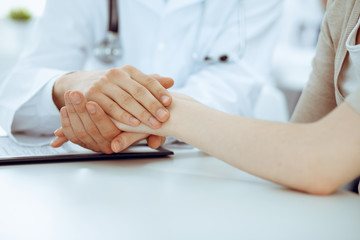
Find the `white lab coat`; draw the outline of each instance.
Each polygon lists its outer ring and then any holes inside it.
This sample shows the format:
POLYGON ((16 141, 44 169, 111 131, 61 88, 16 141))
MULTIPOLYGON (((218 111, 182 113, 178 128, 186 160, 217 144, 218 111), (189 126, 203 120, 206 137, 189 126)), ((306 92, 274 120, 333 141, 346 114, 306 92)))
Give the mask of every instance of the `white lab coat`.
MULTIPOLYGON (((207 55, 217 57, 225 53, 234 56, 238 53, 239 41, 239 24, 236 9, 237 0, 207 0, 203 24, 198 36, 203 0, 173 0, 166 3, 162 0, 119 0, 121 42, 124 50, 123 58, 112 65, 103 64, 94 57, 93 48, 104 39, 107 28, 108 13, 106 0, 48 0, 43 17, 40 21, 33 38, 15 68, 4 79, 0 88, 0 125, 14 137, 18 133, 30 135, 51 135, 60 125, 59 114, 52 100, 52 87, 55 80, 62 75, 72 71, 101 69, 125 65, 132 65, 146 73, 154 73, 175 78, 175 85, 171 90, 188 94, 208 106, 230 113, 251 116, 263 84, 267 79, 272 52, 276 39, 278 23, 282 5, 282 0, 244 0, 246 20, 246 51, 241 60, 226 64, 220 63, 205 65, 193 60, 192 55, 195 51, 203 57, 207 55)), ((22 144, 33 144, 23 140, 22 144)))

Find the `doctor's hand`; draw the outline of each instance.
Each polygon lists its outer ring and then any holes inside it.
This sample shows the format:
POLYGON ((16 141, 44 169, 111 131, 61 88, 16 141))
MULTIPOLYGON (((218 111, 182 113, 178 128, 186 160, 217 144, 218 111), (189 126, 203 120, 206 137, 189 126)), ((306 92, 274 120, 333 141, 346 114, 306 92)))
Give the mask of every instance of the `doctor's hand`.
MULTIPOLYGON (((87 100, 97 102, 107 115, 120 122, 132 126, 138 126, 141 122, 153 129, 159 129, 163 122, 167 121, 170 115, 166 107, 170 105, 172 100, 171 96, 166 89, 172 86, 174 82, 171 78, 161 77, 157 75, 147 75, 132 66, 126 66, 107 70, 70 73, 58 79, 55 83, 53 89, 53 100, 58 109, 65 105, 64 93, 69 90, 73 91, 77 90, 84 94, 87 100)), ((69 96, 72 103, 76 104, 81 100, 75 93, 69 96)))
POLYGON ((166 138, 142 133, 123 132, 117 128, 109 117, 105 113, 97 103, 93 102, 87 102, 83 95, 79 92, 72 92, 68 91, 65 95, 65 102, 66 106, 60 109, 62 127, 55 132, 56 138, 51 144, 52 147, 59 147, 69 140, 74 143, 91 150, 98 152, 103 152, 109 154, 115 152, 119 152, 125 149, 129 146, 137 142, 146 138, 149 146, 153 148, 157 148, 163 144, 166 138), (80 101, 78 104, 73 104, 70 99, 70 96, 75 94, 79 95, 80 101))

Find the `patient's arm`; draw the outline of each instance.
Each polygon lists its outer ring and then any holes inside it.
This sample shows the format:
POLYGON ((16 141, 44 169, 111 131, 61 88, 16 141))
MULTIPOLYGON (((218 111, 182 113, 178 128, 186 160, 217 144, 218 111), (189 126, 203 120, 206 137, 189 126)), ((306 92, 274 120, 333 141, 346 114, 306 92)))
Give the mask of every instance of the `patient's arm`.
MULTIPOLYGON (((295 124, 264 121, 226 114, 207 107, 189 98, 179 95, 173 95, 173 102, 169 109, 171 114, 169 119, 160 129, 154 130, 142 124, 136 128, 113 121, 119 128, 126 131, 142 132, 164 136, 172 135, 238 168, 260 177, 283 185, 292 188, 314 194, 330 194, 347 182, 360 175, 360 131, 356 131, 360 124, 360 116, 349 105, 345 103, 318 122, 307 124, 295 124)), ((93 103, 96 111, 92 113, 92 118, 104 119, 105 115, 97 104, 93 103)), ((112 147, 117 140, 115 138, 112 143, 112 147)))
POLYGON ((344 184, 360 175, 360 115, 346 103, 342 105, 318 122, 307 124, 294 124, 264 121, 226 114, 209 108, 194 101, 174 96, 174 101, 170 108, 171 118, 158 130, 154 131, 143 125, 135 129, 144 128, 141 130, 153 134, 174 136, 238 168, 260 177, 298 190, 316 194, 329 194, 333 192, 344 184))

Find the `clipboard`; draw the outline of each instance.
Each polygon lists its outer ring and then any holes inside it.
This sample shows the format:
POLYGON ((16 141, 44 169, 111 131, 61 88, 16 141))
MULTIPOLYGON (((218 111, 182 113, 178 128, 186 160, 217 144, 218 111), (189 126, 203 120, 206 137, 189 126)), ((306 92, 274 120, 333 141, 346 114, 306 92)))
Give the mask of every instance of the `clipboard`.
POLYGON ((110 160, 124 160, 133 159, 156 158, 160 158, 167 157, 174 154, 173 152, 169 150, 162 147, 157 149, 153 149, 149 148, 146 144, 136 144, 123 151, 119 153, 106 154, 94 152, 89 150, 78 147, 79 148, 74 148, 70 151, 59 153, 48 153, 50 154, 43 153, 39 154, 17 155, 16 154, 0 155, 0 165, 26 164, 45 163, 49 163, 89 161, 110 160))

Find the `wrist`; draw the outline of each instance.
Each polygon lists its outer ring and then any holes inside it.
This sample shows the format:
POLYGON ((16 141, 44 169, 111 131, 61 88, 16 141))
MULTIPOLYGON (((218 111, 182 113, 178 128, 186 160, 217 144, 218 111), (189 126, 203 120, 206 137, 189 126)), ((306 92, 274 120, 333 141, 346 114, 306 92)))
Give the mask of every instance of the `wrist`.
POLYGON ((58 109, 59 109, 65 105, 64 100, 64 94, 66 90, 65 90, 66 88, 64 86, 64 78, 68 75, 66 74, 57 79, 54 83, 52 91, 52 98, 54 103, 58 109))
POLYGON ((168 121, 161 126, 161 131, 163 131, 165 136, 172 136, 181 139, 185 137, 189 131, 192 131, 196 120, 196 117, 198 110, 205 106, 188 97, 182 97, 185 95, 178 95, 173 95, 173 100, 171 105, 168 109, 170 112, 170 117, 168 121))

